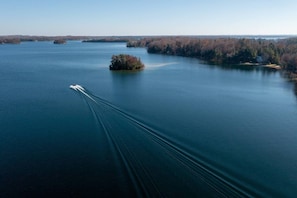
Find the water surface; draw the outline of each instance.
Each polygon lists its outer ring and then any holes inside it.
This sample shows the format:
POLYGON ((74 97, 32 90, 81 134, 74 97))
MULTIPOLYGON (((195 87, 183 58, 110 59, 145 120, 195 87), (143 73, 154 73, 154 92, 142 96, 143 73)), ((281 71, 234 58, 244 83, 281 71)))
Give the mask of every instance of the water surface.
POLYGON ((245 196, 294 197, 296 193, 297 175, 297 135, 296 131, 297 107, 294 85, 282 77, 280 72, 250 68, 234 68, 203 64, 197 59, 148 54, 145 49, 133 48, 126 48, 124 43, 82 43, 77 41, 62 45, 54 45, 49 42, 26 42, 19 45, 0 45, 0 81, 1 85, 0 100, 0 197, 35 197, 57 195, 76 197, 134 197, 139 196, 192 197, 245 196), (147 67, 140 73, 112 72, 108 70, 111 56, 120 53, 127 53, 140 57, 147 67), (69 89, 69 84, 80 84, 86 89, 82 92, 69 89))

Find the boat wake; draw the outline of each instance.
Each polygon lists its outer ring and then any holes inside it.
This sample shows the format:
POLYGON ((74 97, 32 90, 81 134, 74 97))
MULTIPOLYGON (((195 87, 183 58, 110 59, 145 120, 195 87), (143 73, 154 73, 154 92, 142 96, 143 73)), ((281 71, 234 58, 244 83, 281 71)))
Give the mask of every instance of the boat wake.
POLYGON ((146 65, 146 69, 155 69, 161 67, 172 65, 178 64, 178 62, 171 62, 167 63, 160 63, 150 64, 146 65))
POLYGON ((187 195, 192 197, 204 195, 215 197, 250 197, 251 195, 248 189, 244 189, 242 186, 233 184, 232 180, 191 152, 181 144, 161 131, 156 129, 137 118, 130 113, 102 98, 93 94, 89 91, 80 85, 70 85, 69 88, 80 94, 85 101, 94 118, 96 124, 101 130, 104 135, 110 151, 112 155, 110 160, 120 168, 114 172, 128 178, 124 181, 129 181, 129 185, 133 192, 132 195, 139 197, 165 197, 174 195, 179 196, 187 195))

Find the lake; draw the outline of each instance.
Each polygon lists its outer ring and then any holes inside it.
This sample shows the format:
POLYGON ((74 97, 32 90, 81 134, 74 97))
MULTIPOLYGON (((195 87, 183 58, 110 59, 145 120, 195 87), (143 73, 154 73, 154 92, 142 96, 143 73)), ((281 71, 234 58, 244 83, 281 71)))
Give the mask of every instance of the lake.
POLYGON ((144 48, 126 48, 125 43, 82 43, 78 41, 72 41, 64 45, 54 45, 50 42, 25 42, 19 45, 0 45, 0 185, 0 197, 42 197, 46 196, 79 197, 249 197, 295 197, 297 193, 297 132, 296 128, 297 112, 297 102, 294 84, 283 78, 281 72, 260 68, 209 65, 192 58, 148 54, 144 48), (139 57, 146 66, 145 70, 138 72, 113 72, 108 69, 112 54, 126 53, 139 57), (76 84, 81 85, 81 89, 73 90, 68 87, 76 84))

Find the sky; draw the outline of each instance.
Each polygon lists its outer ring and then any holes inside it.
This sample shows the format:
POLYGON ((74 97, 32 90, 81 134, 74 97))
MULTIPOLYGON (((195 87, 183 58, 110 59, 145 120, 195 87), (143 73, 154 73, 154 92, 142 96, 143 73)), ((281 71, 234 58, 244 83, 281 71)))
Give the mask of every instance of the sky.
POLYGON ((33 35, 56 36, 71 35, 104 36, 123 36, 146 35, 297 35, 297 0, 0 0, 0 35, 33 35))

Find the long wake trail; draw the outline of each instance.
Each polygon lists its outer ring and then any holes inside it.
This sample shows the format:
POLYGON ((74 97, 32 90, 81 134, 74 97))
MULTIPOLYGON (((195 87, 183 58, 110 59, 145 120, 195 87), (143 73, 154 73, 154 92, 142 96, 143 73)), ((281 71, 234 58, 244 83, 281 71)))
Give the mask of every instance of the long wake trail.
POLYGON ((200 159, 189 152, 175 141, 161 132, 151 127, 115 105, 104 99, 93 94, 90 91, 79 85, 72 85, 69 87, 82 95, 82 96, 86 97, 88 106, 90 110, 100 126, 101 126, 113 151, 121 160, 125 168, 136 191, 137 196, 144 197, 149 197, 157 195, 162 196, 162 190, 160 190, 155 180, 149 171, 141 161, 137 159, 137 157, 131 148, 124 141, 120 136, 115 134, 112 129, 112 123, 103 120, 104 116, 103 111, 114 112, 117 116, 121 116, 125 120, 141 131, 144 136, 149 140, 160 146, 166 154, 172 158, 177 163, 186 170, 187 170, 198 179, 202 181, 218 195, 222 197, 253 197, 249 192, 250 190, 238 185, 233 184, 232 180, 226 177, 218 171, 208 165, 200 159), (94 108, 99 108, 98 113, 94 108))
MULTIPOLYGON (((110 132, 112 128, 108 121, 103 121, 103 115, 102 111, 96 111, 92 104, 87 100, 84 101, 87 103, 89 109, 92 113, 98 126, 99 124, 103 130, 109 144, 111 150, 113 154, 115 164, 120 158, 121 163, 124 165, 126 172, 129 177, 131 182, 134 187, 135 193, 137 197, 150 197, 150 190, 152 189, 147 189, 147 187, 144 183, 145 180, 152 181, 151 179, 145 178, 141 178, 142 173, 138 173, 135 167, 136 159, 131 152, 127 147, 125 143, 124 143, 118 138, 117 138, 110 132)), ((78 85, 71 85, 70 88, 73 89, 88 99, 93 102, 102 109, 108 111, 108 109, 100 103, 99 103, 90 95, 87 92, 82 86, 78 85)), ((160 191, 155 187, 157 186, 153 184, 154 189, 153 190, 157 192, 157 194, 161 195, 160 191)), ((145 169, 141 164, 140 167, 145 173, 145 169)), ((139 162, 138 165, 139 167, 139 162)))

